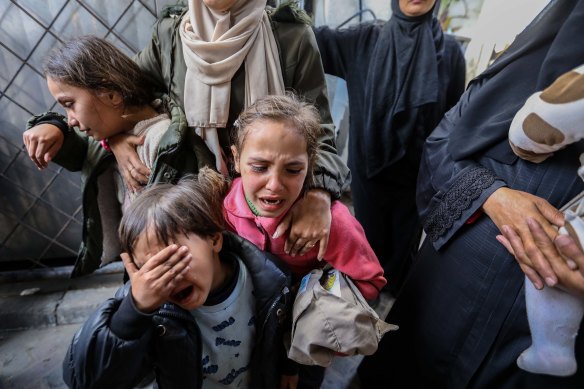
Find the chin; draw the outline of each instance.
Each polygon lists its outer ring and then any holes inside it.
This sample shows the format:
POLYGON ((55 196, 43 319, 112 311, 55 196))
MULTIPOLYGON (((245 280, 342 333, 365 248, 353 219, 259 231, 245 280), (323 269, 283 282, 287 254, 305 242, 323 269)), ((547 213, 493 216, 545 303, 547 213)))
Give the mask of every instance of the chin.
POLYGON ((203 305, 204 301, 200 301, 199 299, 194 299, 187 302, 182 302, 184 303, 178 302, 173 302, 177 305, 184 309, 189 311, 197 308, 203 305))

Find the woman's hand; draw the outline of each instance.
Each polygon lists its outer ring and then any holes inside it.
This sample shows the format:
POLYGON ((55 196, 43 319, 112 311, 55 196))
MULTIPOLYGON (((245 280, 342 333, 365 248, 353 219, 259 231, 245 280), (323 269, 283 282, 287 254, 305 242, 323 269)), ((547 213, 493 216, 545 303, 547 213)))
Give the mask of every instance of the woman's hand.
POLYGON ((287 254, 294 256, 298 254, 302 255, 311 249, 320 242, 318 255, 318 259, 322 260, 327 249, 331 224, 331 200, 329 192, 319 189, 312 189, 307 192, 304 197, 293 206, 278 226, 272 238, 280 236, 290 229, 285 245, 284 249, 287 254))
POLYGON ((143 144, 144 140, 144 136, 138 136, 123 134, 119 134, 108 139, 109 145, 116 159, 118 166, 128 190, 135 192, 148 183, 150 171, 140 159, 136 151, 136 146, 143 144))
POLYGON ((167 247, 148 259, 144 259, 145 264, 139 269, 127 253, 122 253, 121 257, 129 276, 132 287, 132 295, 136 308, 143 312, 152 312, 159 308, 164 302, 168 300, 177 284, 183 279, 184 275, 190 268, 188 265, 191 259, 191 255, 186 246, 179 247, 174 244, 167 247))
MULTIPOLYGON (((557 276, 559 281, 558 285, 569 292, 584 297, 584 253, 569 235, 558 235, 553 242, 547 234, 539 222, 532 218, 527 218, 528 227, 539 250, 543 254, 557 276)), ((497 238, 514 256, 530 256, 525 251, 519 235, 511 228, 507 227, 504 236, 498 236, 497 238)))
POLYGON ((538 222, 549 239, 553 240, 558 233, 556 226, 562 226, 564 218, 562 213, 543 199, 528 193, 504 187, 495 191, 483 204, 483 210, 491 219, 503 234, 507 233, 512 229, 519 237, 522 246, 522 250, 515 250, 515 256, 522 270, 533 283, 536 288, 541 289, 545 283, 549 286, 554 286, 557 282, 557 277, 552 267, 538 246, 527 223, 527 219, 531 218, 538 222))
POLYGON ((46 168, 48 164, 62 147, 64 139, 64 134, 57 126, 50 124, 41 124, 31 128, 23 133, 23 141, 28 152, 29 157, 35 164, 39 170, 46 168))

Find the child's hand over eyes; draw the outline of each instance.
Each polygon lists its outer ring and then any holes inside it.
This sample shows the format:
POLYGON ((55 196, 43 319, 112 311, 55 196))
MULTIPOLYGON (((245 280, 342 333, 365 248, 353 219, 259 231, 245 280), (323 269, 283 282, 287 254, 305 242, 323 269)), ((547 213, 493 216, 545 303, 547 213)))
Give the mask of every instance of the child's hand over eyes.
POLYGON ((183 278, 184 273, 188 272, 191 255, 186 246, 179 247, 174 244, 165 248, 148 259, 142 267, 138 268, 127 253, 122 253, 121 256, 125 267, 129 275, 132 287, 132 295, 136 308, 143 312, 152 312, 159 308, 171 296, 174 289, 183 278))

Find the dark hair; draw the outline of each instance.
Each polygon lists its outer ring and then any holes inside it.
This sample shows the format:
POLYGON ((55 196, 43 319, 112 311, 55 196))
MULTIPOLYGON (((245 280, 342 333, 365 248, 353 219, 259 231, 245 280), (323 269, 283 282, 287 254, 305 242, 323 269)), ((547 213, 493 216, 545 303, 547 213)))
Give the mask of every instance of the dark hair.
POLYGON ((308 160, 308 168, 307 181, 312 178, 312 172, 318 153, 318 139, 322 132, 320 125, 320 117, 318 111, 313 105, 303 101, 290 92, 285 95, 272 95, 261 98, 244 110, 234 124, 235 131, 232 132, 232 142, 240 155, 247 136, 249 126, 255 122, 263 120, 271 120, 279 122, 285 122, 306 140, 308 160))
POLYGON ((175 185, 169 183, 155 184, 147 189, 136 198, 124 213, 119 228, 119 234, 122 250, 133 256, 134 245, 141 234, 149 229, 153 228, 159 241, 167 245, 178 234, 194 233, 202 237, 208 237, 224 230, 224 220, 222 208, 222 201, 229 187, 229 182, 227 178, 209 168, 203 167, 197 176, 190 175, 183 178, 175 185))
POLYGON ((113 45, 105 40, 94 36, 83 36, 67 42, 62 46, 53 50, 45 60, 43 68, 45 76, 57 81, 81 88, 93 90, 106 90, 120 93, 126 106, 138 106, 150 104, 154 99, 154 91, 152 83, 146 74, 139 68, 137 64, 113 45))

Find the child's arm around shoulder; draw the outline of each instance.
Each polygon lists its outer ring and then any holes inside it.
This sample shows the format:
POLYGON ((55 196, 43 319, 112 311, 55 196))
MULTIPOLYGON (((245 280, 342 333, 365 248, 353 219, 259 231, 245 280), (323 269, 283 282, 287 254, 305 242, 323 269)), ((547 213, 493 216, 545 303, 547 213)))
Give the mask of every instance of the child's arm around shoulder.
POLYGON ((376 255, 367 240, 363 228, 350 212, 347 207, 339 201, 334 201, 331 210, 332 214, 331 231, 329 245, 324 257, 334 268, 348 275, 359 289, 365 299, 370 300, 376 298, 383 287, 387 282, 383 275, 383 270, 376 255))

